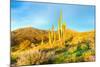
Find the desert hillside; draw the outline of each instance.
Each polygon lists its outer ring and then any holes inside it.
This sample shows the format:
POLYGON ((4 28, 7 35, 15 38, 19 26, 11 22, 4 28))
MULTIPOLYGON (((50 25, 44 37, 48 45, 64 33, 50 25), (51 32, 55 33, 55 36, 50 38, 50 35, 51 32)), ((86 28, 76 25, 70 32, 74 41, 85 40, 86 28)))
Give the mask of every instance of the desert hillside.
POLYGON ((58 31, 54 31, 41 30, 30 27, 26 28, 22 28, 17 30, 12 31, 11 34, 11 54, 12 64, 21 65, 39 64, 45 64, 49 63, 47 64, 54 63, 66 63, 71 62, 90 61, 94 61, 95 51, 95 31, 83 32, 78 32, 68 29, 64 30, 64 31, 61 35, 59 39, 59 36, 58 31), (30 60, 27 59, 31 58, 30 59, 30 60), (30 56, 32 57, 29 57, 30 56))
POLYGON ((44 41, 48 40, 48 36, 47 38, 48 34, 47 36, 48 32, 48 31, 36 29, 31 27, 27 27, 29 28, 23 28, 16 30, 15 30, 11 32, 11 45, 14 46, 19 44, 25 40, 28 40, 32 42, 33 43, 37 43, 41 42, 42 38, 44 41))

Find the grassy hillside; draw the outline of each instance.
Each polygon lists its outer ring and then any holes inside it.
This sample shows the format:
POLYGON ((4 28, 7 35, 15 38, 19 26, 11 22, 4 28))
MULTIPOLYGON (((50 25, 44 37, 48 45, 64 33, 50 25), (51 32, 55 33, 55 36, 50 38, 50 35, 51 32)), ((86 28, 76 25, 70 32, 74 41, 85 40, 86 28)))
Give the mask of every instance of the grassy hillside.
POLYGON ((12 37, 11 42, 12 42, 11 47, 11 58, 12 64, 21 65, 25 65, 42 64, 58 63, 62 63, 77 62, 94 61, 95 53, 95 44, 94 40, 95 36, 94 31, 86 32, 78 32, 71 30, 68 29, 63 32, 66 32, 63 39, 63 37, 60 38, 60 41, 56 30, 55 32, 54 30, 55 36, 55 40, 53 34, 51 33, 50 35, 50 31, 42 30, 35 29, 30 27, 31 28, 24 28, 16 30, 11 32, 11 39, 12 37), (51 36, 48 36, 49 35, 51 36))

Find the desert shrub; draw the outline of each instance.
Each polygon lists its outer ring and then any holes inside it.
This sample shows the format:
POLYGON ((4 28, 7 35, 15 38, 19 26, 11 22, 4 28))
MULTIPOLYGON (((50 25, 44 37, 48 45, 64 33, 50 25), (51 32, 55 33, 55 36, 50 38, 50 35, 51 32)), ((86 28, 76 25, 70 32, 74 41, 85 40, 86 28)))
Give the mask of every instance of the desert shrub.
POLYGON ((59 54, 64 52, 68 50, 65 48, 56 48, 54 51, 57 53, 55 54, 59 54))
POLYGON ((82 54, 84 61, 95 61, 95 57, 94 52, 93 52, 90 50, 87 51, 82 54))
POLYGON ((57 55, 53 62, 58 64, 59 63, 68 63, 73 62, 77 62, 76 54, 75 53, 71 54, 70 53, 66 51, 67 52, 64 52, 60 54, 57 55))
POLYGON ((28 65, 41 64, 49 63, 50 60, 53 60, 54 52, 46 52, 48 53, 37 50, 33 51, 34 50, 27 50, 29 51, 23 52, 23 53, 19 55, 17 62, 17 65, 28 65))
POLYGON ((69 55, 64 61, 68 63, 76 62, 77 60, 76 54, 72 53, 74 54, 69 55))
POLYGON ((15 54, 11 54, 11 60, 12 62, 10 63, 16 63, 17 61, 17 55, 15 54))
POLYGON ((77 50, 77 46, 73 46, 69 48, 68 51, 70 53, 72 53, 76 51, 77 50))
POLYGON ((80 47, 81 50, 88 50, 89 49, 88 44, 86 44, 82 43, 80 47))
POLYGON ((31 42, 28 40, 24 40, 24 41, 20 43, 19 48, 20 49, 22 50, 26 48, 31 45, 31 42))
POLYGON ((65 56, 63 52, 62 54, 57 54, 53 62, 54 63, 58 64, 59 63, 64 63, 64 61, 66 57, 66 54, 65 56))

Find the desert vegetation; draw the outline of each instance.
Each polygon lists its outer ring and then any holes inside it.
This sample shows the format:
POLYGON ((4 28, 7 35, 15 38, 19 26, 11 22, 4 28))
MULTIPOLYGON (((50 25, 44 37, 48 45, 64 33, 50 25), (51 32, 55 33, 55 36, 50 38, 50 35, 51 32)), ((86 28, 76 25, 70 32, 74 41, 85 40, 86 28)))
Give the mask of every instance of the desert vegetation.
POLYGON ((56 31, 54 25, 52 25, 52 28, 48 30, 41 30, 30 27, 31 28, 24 28, 16 30, 11 32, 11 62, 12 66, 14 64, 18 66, 23 65, 30 65, 47 64, 53 64, 64 63, 81 62, 90 62, 95 61, 95 31, 93 30, 94 31, 83 32, 79 32, 72 30, 68 29, 66 24, 67 23, 62 21, 62 13, 61 11, 60 16, 58 20, 58 28, 56 31))

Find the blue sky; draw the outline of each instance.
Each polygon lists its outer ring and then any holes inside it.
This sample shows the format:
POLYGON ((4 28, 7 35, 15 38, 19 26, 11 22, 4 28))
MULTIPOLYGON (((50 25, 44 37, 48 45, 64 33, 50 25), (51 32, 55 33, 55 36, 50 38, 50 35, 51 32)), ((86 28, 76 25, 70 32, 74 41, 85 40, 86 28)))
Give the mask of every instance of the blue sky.
POLYGON ((35 28, 48 30, 49 29, 52 27, 52 23, 55 27, 56 29, 57 27, 58 19, 60 14, 60 10, 62 10, 63 14, 63 21, 66 22, 67 26, 67 28, 72 29, 78 31, 87 31, 94 30, 95 20, 95 6, 91 5, 79 5, 63 4, 58 4, 42 3, 26 2, 18 2, 12 1, 11 4, 11 30, 14 30, 19 28, 31 26, 35 28))

